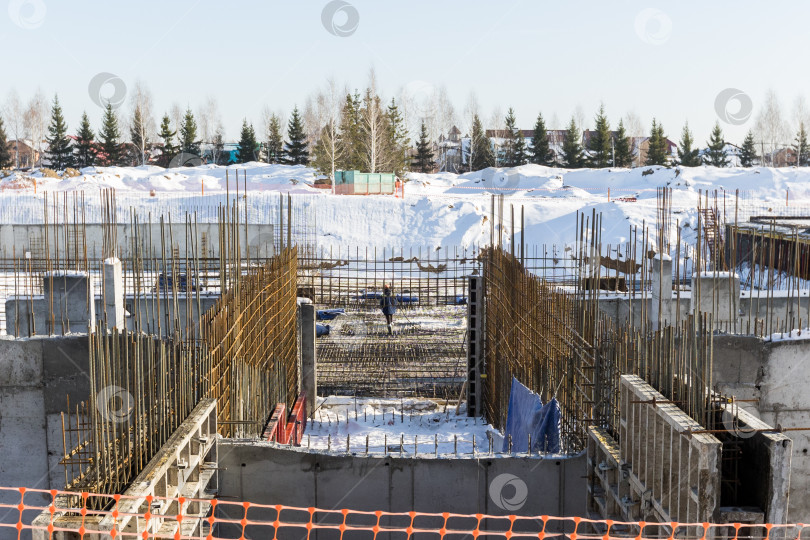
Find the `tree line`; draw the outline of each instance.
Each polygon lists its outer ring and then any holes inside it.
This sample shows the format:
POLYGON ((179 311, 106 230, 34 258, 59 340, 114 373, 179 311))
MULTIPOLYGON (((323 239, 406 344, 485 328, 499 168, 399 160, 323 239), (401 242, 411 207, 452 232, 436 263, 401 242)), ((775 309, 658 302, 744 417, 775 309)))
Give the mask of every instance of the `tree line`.
MULTIPOLYGON (((196 116, 190 108, 163 113, 158 130, 151 128, 151 98, 141 86, 135 87, 131 115, 123 129, 118 112, 109 104, 105 106, 101 127, 95 132, 85 111, 75 133, 70 135, 58 97, 53 98, 45 137, 47 157, 52 168, 62 170, 71 167, 154 164, 165 166, 193 164, 205 161, 220 164, 260 161, 312 166, 325 175, 333 176, 337 169, 356 169, 371 172, 431 172, 436 168, 435 142, 423 117, 417 137, 412 146, 404 116, 396 99, 383 103, 372 74, 366 90, 343 93, 333 86, 317 97, 316 114, 307 113, 307 120, 297 106, 286 123, 276 114, 267 114, 264 134, 258 135, 252 123, 244 119, 235 153, 226 152, 222 126, 209 110, 196 116)), ((513 167, 529 163, 570 168, 630 167, 643 150, 643 165, 665 165, 698 166, 702 164, 724 167, 730 164, 728 145, 717 122, 704 148, 698 147, 688 124, 684 125, 674 156, 662 124, 653 118, 648 136, 642 139, 629 136, 623 118, 612 130, 603 105, 594 116, 594 129, 583 133, 580 120, 572 116, 561 136, 555 131, 553 138, 542 114, 538 114, 531 137, 526 138, 518 127, 513 108, 508 109, 495 142, 489 137, 478 114, 473 112, 469 134, 463 144, 464 170, 478 170, 493 166, 513 167)), ((753 131, 749 131, 736 153, 742 167, 751 167, 760 159, 753 131)), ((792 147, 798 166, 810 166, 810 149, 804 124, 800 122, 792 147)), ((5 126, 0 117, 0 169, 15 166, 5 126)))

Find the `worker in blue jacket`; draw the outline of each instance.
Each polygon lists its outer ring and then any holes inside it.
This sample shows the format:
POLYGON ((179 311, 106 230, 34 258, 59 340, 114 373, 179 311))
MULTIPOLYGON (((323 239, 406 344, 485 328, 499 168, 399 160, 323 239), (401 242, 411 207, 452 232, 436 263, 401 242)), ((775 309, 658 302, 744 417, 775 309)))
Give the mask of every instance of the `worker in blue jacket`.
POLYGON ((393 315, 396 311, 397 300, 388 284, 385 284, 383 294, 380 300, 380 306, 382 311, 386 318, 389 336, 392 333, 393 315))

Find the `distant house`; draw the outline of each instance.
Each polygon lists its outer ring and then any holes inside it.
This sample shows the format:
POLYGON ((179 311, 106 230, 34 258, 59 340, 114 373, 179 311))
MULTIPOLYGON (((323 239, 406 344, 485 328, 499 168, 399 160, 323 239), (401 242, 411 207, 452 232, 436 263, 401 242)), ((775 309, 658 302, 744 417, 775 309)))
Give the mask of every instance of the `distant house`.
POLYGON ((463 155, 461 132, 458 127, 454 125, 446 136, 442 134, 436 144, 436 154, 438 169, 439 172, 450 172, 457 173, 462 172, 463 164, 464 160, 463 155))
POLYGON ((8 143, 8 148, 16 167, 21 168, 28 168, 36 166, 40 159, 40 154, 33 146, 33 142, 28 140, 10 140, 8 143))
MULTIPOLYGON (((649 137, 630 137, 631 142, 631 146, 634 156, 632 164, 633 167, 639 167, 645 165, 649 148, 649 137)), ((667 150, 667 154, 669 157, 671 162, 677 158, 677 144, 666 138, 667 150)))
POLYGON ((796 166, 797 162, 797 154, 795 149, 791 147, 785 147, 768 154, 767 158, 771 167, 785 167, 796 166))

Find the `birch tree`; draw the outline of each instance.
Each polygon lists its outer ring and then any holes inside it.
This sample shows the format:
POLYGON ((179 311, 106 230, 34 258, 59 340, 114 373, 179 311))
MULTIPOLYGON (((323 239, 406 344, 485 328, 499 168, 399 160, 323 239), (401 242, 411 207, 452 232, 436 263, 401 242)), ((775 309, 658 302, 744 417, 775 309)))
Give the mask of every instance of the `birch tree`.
POLYGON ((771 155, 771 164, 773 164, 773 152, 775 152, 780 144, 790 138, 789 130, 786 122, 783 117, 778 97, 774 91, 771 89, 767 91, 762 107, 759 112, 755 125, 755 134, 760 141, 763 150, 762 155, 764 159, 767 154, 771 155))
MULTIPOLYGON (((3 109, 3 112, 7 129, 15 141, 19 140, 23 134, 23 108, 16 90, 10 90, 3 109)), ((19 148, 15 142, 14 163, 15 168, 19 168, 19 148)))
POLYGON ((138 149, 140 156, 140 161, 141 165, 145 165, 147 161, 146 153, 150 142, 155 137, 155 121, 153 111, 153 102, 151 93, 143 82, 139 80, 135 84, 131 96, 131 100, 132 114, 130 122, 130 129, 131 141, 138 149))

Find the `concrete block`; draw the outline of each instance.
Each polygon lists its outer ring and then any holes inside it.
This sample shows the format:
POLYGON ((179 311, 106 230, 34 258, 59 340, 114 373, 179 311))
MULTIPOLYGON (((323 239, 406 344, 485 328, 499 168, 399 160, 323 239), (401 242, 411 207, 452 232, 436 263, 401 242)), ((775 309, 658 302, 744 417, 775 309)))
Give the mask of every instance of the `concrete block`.
POLYGON ((727 324, 736 322, 738 318, 740 301, 740 278, 736 273, 724 272, 705 272, 692 275, 690 313, 711 313, 715 325, 727 324))
POLYGON ((22 340, 2 339, 0 343, 0 387, 29 386, 38 386, 42 378, 42 364, 41 343, 36 340, 22 340))

